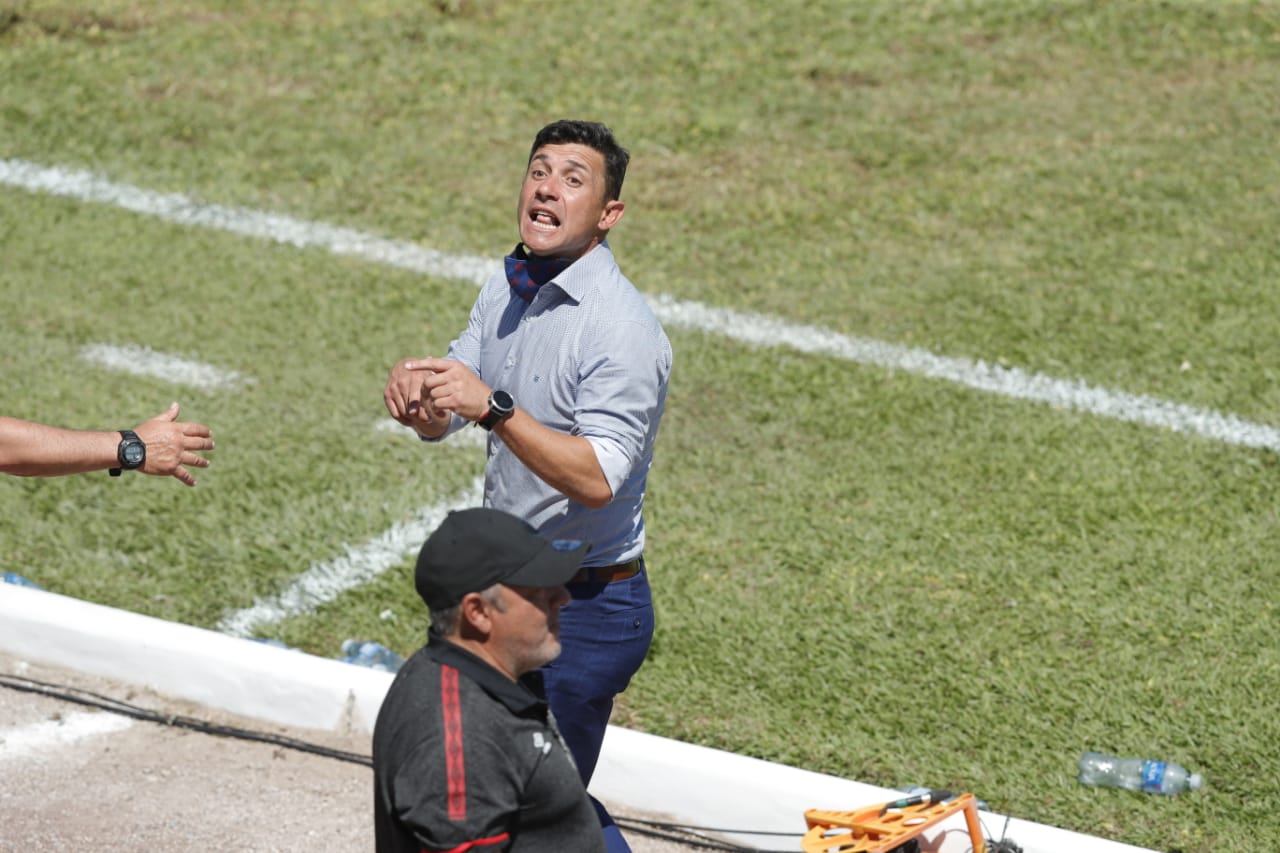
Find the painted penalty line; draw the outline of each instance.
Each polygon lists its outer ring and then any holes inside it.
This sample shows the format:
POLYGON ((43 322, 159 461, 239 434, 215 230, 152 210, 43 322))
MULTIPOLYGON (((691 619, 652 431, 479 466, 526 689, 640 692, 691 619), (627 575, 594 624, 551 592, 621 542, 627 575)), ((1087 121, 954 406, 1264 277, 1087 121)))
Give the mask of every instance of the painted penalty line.
MULTIPOLYGON (((980 391, 1202 437, 1232 445, 1280 451, 1280 429, 1219 412, 1143 395, 1136 395, 975 360, 937 355, 927 350, 792 323, 759 314, 717 308, 660 294, 647 296, 659 318, 666 324, 717 335, 755 347, 784 347, 941 380, 980 391)), ((86 171, 48 167, 26 161, 0 159, 0 183, 30 191, 112 206, 177 224, 214 229, 277 243, 355 257, 425 275, 461 280, 479 287, 497 266, 497 260, 437 251, 347 228, 249 209, 204 203, 185 195, 151 191, 111 181, 86 171)), ((217 627, 228 634, 248 636, 255 626, 307 612, 380 574, 413 552, 450 509, 480 503, 480 481, 458 498, 425 508, 414 517, 340 558, 313 565, 280 595, 228 616, 217 627)))
MULTIPOLYGON (((659 294, 648 298, 663 323, 718 335, 753 346, 779 346, 907 372, 1009 397, 1199 436, 1234 445, 1280 451, 1280 429, 1219 412, 1142 395, 1136 395, 970 359, 941 356, 924 349, 838 333, 815 326, 795 324, 762 315, 706 306, 659 294)), ((87 171, 44 166, 23 160, 0 159, 0 183, 34 192, 105 204, 177 224, 215 229, 302 248, 316 248, 427 275, 482 284, 497 266, 495 259, 441 252, 347 228, 249 209, 204 203, 183 194, 155 192, 111 181, 87 171)))

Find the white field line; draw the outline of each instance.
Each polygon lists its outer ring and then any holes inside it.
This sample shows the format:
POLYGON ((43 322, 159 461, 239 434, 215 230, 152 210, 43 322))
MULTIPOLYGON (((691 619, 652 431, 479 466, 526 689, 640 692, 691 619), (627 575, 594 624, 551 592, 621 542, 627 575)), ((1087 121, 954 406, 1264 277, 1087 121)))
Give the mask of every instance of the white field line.
POLYGON ((0 159, 0 182, 30 191, 109 205, 177 224, 208 228, 305 248, 321 248, 334 254, 354 256, 427 275, 466 280, 481 285, 498 265, 495 259, 446 254, 401 241, 389 240, 344 227, 316 223, 250 209, 203 203, 191 197, 173 193, 160 193, 110 181, 87 171, 42 166, 27 161, 0 159))
POLYGON ((234 636, 251 637, 256 627, 306 613, 371 580, 417 551, 428 536, 451 510, 481 505, 483 492, 483 478, 476 478, 466 490, 452 499, 422 508, 409 521, 396 524, 366 544, 356 547, 347 545, 343 556, 313 564, 278 596, 257 600, 252 606, 229 615, 219 622, 215 629, 234 636))
POLYGON ((73 712, 57 720, 48 720, 16 728, 0 730, 0 761, 19 758, 75 743, 86 738, 121 731, 130 727, 134 721, 121 715, 101 712, 73 712))
MULTIPOLYGON (((668 324, 725 337, 757 347, 779 346, 907 372, 1009 397, 1205 437, 1229 444, 1280 451, 1280 429, 1224 414, 1142 395, 1134 395, 969 359, 940 356, 927 350, 841 334, 819 327, 788 323, 773 317, 710 307, 661 295, 648 297, 662 320, 668 324)), ((47 167, 25 161, 0 159, 0 182, 30 191, 110 205, 173 223, 217 229, 269 241, 357 257, 422 274, 462 280, 478 286, 497 268, 497 261, 473 256, 447 254, 345 228, 247 209, 206 204, 185 195, 160 193, 110 181, 86 171, 47 167)), ((233 635, 251 635, 253 627, 305 612, 378 575, 414 551, 449 509, 480 504, 482 484, 477 480, 470 492, 456 501, 423 508, 410 523, 398 524, 360 548, 349 547, 346 556, 312 566, 279 596, 229 616, 217 626, 233 635)))
MULTIPOLYGON (((395 525, 370 542, 358 547, 347 545, 344 557, 314 564, 279 596, 258 600, 250 607, 228 615, 217 624, 216 630, 235 636, 252 637, 257 627, 306 613, 381 574, 418 550, 427 537, 451 510, 481 505, 484 479, 478 478, 455 500, 424 507, 408 522, 395 525)), ((477 429, 460 431, 450 438, 450 445, 456 448, 485 448, 487 433, 477 429)), ((414 431, 389 418, 381 418, 373 424, 376 432, 400 435, 410 440, 419 441, 414 431)))
MULTIPOLYGON (((649 297, 663 321, 672 325, 720 335, 754 346, 783 346, 810 353, 820 353, 859 363, 891 368, 1009 397, 1199 436, 1229 444, 1280 451, 1280 429, 1208 409, 1096 387, 1079 380, 1067 380, 967 359, 939 356, 927 350, 845 335, 818 327, 788 323, 776 318, 716 308, 659 295, 649 297)), ((207 204, 185 195, 155 192, 113 182, 86 171, 43 166, 23 160, 0 159, 0 183, 32 191, 110 205, 178 224, 211 228, 300 247, 320 248, 336 254, 349 255, 419 273, 462 280, 479 286, 497 266, 497 259, 448 254, 346 228, 248 209, 207 204)))
POLYGON ((178 356, 154 351, 145 346, 101 344, 83 346, 80 352, 82 358, 89 362, 109 369, 134 375, 150 377, 186 386, 209 390, 234 390, 255 383, 254 379, 233 371, 194 361, 178 356))
POLYGON ((663 294, 649 299, 659 317, 666 323, 722 335, 758 347, 786 346, 801 352, 826 355, 862 364, 878 366, 945 381, 1007 397, 1044 403, 1054 407, 1201 436, 1228 444, 1280 452, 1280 428, 1245 420, 1237 416, 1152 397, 1108 390, 1077 380, 1066 380, 980 361, 936 355, 928 350, 836 333, 819 327, 787 323, 768 316, 708 307, 692 302, 681 302, 663 294))

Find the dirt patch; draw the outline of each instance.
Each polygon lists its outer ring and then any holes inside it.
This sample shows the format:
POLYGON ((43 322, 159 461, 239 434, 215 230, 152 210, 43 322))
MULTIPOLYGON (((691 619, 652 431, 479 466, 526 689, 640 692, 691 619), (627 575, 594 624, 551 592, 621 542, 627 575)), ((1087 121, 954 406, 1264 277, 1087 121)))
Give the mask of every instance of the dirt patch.
MULTIPOLYGON (((244 851, 372 851, 372 770, 361 764, 278 745, 210 734, 137 719, 123 729, 23 752, 0 745, 0 851, 82 850, 147 851, 210 849, 244 851)), ((359 756, 370 755, 370 736, 282 727, 197 706, 132 686, 62 669, 29 664, 0 653, 0 673, 72 688, 83 698, 91 692, 167 715, 265 734, 359 756)), ((69 721, 91 707, 0 685, 0 735, 46 721, 69 721)), ((628 835, 635 853, 676 853, 696 848, 675 842, 628 835)), ((655 817, 618 809, 618 815, 651 819, 655 817)))

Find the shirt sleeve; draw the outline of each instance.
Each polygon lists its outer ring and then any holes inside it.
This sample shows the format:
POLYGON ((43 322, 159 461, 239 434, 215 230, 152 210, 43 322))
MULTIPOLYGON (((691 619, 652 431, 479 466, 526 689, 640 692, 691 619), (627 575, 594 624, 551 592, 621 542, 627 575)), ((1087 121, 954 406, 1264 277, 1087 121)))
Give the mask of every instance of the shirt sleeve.
POLYGON ((495 853, 510 850, 512 832, 520 811, 520 780, 510 758, 509 737, 504 745, 473 730, 467 730, 465 737, 465 755, 462 778, 448 766, 441 740, 423 742, 401 761, 393 780, 392 809, 427 851, 447 851, 459 848, 495 853), (449 792, 442 797, 442 788, 447 784, 449 792))
POLYGON ((670 349, 653 327, 642 322, 623 320, 604 328, 584 354, 573 433, 588 438, 593 447, 602 471, 615 496, 639 465, 647 463, 647 448, 657 427, 671 364, 670 349))

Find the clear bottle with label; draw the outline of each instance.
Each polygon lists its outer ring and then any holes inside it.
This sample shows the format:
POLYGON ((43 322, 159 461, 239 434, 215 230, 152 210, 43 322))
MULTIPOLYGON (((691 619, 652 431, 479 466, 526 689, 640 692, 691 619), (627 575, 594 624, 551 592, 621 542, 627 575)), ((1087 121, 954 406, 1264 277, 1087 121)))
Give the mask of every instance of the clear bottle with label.
POLYGON ((1082 784, 1115 787, 1136 791, 1169 795, 1200 789, 1204 783, 1200 773, 1189 773, 1187 769, 1176 763, 1139 758, 1124 758, 1096 752, 1085 752, 1080 759, 1078 779, 1082 784))

